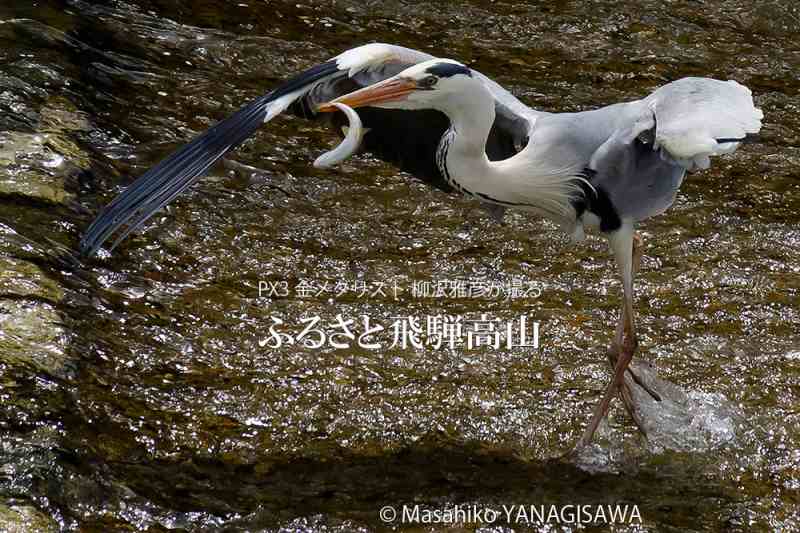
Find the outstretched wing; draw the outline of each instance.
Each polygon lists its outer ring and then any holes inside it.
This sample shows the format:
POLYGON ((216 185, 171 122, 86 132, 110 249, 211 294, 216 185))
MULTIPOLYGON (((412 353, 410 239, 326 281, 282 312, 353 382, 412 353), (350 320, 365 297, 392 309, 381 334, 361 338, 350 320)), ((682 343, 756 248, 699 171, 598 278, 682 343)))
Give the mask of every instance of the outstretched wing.
MULTIPOLYGON (((414 64, 433 59, 431 55, 404 47, 375 43, 348 50, 327 62, 308 69, 272 91, 256 99, 170 155, 142 175, 102 210, 86 231, 80 242, 81 253, 93 255, 113 233, 121 230, 111 246, 112 250, 128 235, 140 227, 155 213, 192 185, 217 161, 253 134, 261 125, 288 109, 296 115, 311 118, 316 118, 316 104, 329 101, 339 96, 392 76, 414 64)), ((424 111, 400 116, 390 110, 364 108, 359 110, 364 126, 370 130, 363 143, 364 149, 439 188, 449 190, 435 163, 436 147, 448 125, 446 118, 436 111, 424 111)), ((525 122, 506 110, 498 119, 487 151, 493 159, 507 158, 515 153, 527 132, 525 122)), ((498 103, 498 108, 509 109, 509 101, 516 100, 517 110, 527 108, 486 77, 504 103, 498 103)))
POLYGON ((254 100, 229 117, 198 136, 189 143, 171 154, 140 177, 100 212, 80 241, 81 252, 93 255, 116 230, 126 226, 111 246, 111 250, 128 235, 139 227, 156 212, 189 187, 218 160, 253 134, 260 126, 288 108, 293 103, 316 88, 335 85, 335 80, 348 79, 369 83, 419 62, 431 59, 430 55, 401 47, 379 44, 372 44, 349 50, 329 61, 306 70, 272 91, 254 100))
POLYGON ((641 220, 662 212, 672 204, 686 171, 708 168, 711 157, 732 152, 751 135, 759 132, 763 113, 755 107, 750 90, 734 81, 726 82, 704 78, 684 78, 661 87, 646 98, 616 110, 618 126, 609 137, 593 154, 589 167, 591 176, 589 181, 596 191, 586 193, 591 205, 591 198, 604 197, 608 199, 605 211, 612 221, 609 227, 615 225, 614 217, 641 220))

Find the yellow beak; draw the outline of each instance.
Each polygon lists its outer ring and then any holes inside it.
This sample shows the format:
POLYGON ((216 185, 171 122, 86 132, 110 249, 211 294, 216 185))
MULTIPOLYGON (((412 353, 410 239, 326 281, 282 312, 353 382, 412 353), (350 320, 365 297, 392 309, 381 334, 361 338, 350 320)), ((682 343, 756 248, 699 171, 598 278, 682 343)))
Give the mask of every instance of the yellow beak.
POLYGON ((417 88, 417 83, 413 80, 401 78, 391 78, 378 83, 355 91, 318 106, 317 111, 322 112, 332 112, 338 109, 331 104, 338 103, 344 104, 352 108, 361 107, 381 103, 401 100, 417 88))

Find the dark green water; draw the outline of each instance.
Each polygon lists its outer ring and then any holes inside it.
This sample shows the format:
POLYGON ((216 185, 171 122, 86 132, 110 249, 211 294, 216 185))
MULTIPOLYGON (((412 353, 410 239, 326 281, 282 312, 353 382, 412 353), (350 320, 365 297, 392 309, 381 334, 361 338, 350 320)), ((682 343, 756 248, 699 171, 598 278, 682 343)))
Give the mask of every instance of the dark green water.
MULTIPOLYGON (((133 0, 102 2, 6 2, 0 10, 0 529, 106 531, 221 530, 345 531, 385 529, 378 512, 384 505, 427 507, 628 503, 640 508, 643 524, 615 526, 614 531, 800 531, 800 10, 791 2, 666 2, 322 2, 133 0), (161 157, 288 75, 371 40, 396 43, 464 61, 500 82, 534 108, 568 112, 641 97, 665 82, 689 75, 736 79, 751 88, 765 115, 761 141, 717 160, 710 170, 689 176, 673 209, 642 226, 648 248, 637 286, 641 355, 689 395, 690 419, 665 421, 663 435, 646 444, 617 403, 589 459, 577 465, 557 460, 578 438, 609 377, 605 357, 619 302, 619 286, 604 241, 594 238, 576 246, 536 218, 516 213, 499 226, 468 201, 433 191, 375 160, 359 156, 332 170, 314 170, 310 163, 336 139, 318 125, 280 116, 107 259, 75 262, 66 255, 99 208, 161 157), (304 316, 369 318, 387 326, 393 317, 447 314, 476 318, 484 312, 508 322, 526 314, 542 323, 539 350, 321 349, 265 346, 273 315, 296 327, 304 316), (412 282, 459 279, 536 283, 542 295, 526 299, 414 298, 412 282), (398 283, 400 298, 353 294, 259 298, 259 282, 398 283)), ((536 530, 538 526, 498 523, 482 531, 536 530)), ((541 531, 571 531, 554 523, 541 531)))

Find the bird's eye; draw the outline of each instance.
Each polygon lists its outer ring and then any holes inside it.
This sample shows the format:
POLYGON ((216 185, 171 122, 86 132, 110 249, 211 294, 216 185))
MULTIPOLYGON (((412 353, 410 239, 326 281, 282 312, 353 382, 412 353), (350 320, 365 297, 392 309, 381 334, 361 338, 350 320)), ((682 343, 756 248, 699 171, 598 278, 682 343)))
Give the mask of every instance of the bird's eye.
POLYGON ((427 76, 419 81, 418 84, 421 87, 428 88, 432 87, 437 83, 438 79, 436 76, 427 76))

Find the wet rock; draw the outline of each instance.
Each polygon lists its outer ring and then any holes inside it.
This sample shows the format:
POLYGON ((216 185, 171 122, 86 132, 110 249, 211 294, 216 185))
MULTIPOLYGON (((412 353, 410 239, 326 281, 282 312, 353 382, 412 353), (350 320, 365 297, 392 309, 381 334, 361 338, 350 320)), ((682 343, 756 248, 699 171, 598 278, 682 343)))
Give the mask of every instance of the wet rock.
POLYGON ((0 129, 7 130, 33 130, 39 119, 39 115, 30 101, 31 98, 43 98, 46 93, 17 77, 0 74, 0 129))
POLYGON ((64 351, 65 330, 61 324, 61 318, 54 306, 50 304, 32 300, 0 300, 0 362, 12 366, 29 365, 51 374, 60 374, 66 359, 64 351))
POLYGON ((628 375, 626 381, 633 396, 638 424, 647 432, 650 447, 657 451, 667 450, 697 452, 711 451, 731 442, 735 439, 744 416, 735 406, 721 394, 714 394, 691 390, 685 391, 676 385, 659 377, 651 365, 637 360, 632 366, 640 380, 660 396, 660 402, 656 400, 642 388, 635 385, 628 375))
POLYGON ((39 133, 30 133, 11 131, 0 132, 0 194, 13 195, 21 195, 44 201, 63 204, 72 198, 72 194, 66 191, 65 185, 68 177, 90 166, 89 157, 68 137, 67 133, 90 130, 91 126, 84 114, 80 112, 68 101, 62 98, 52 98, 39 112, 39 133))
POLYGON ((42 533, 58 531, 58 525, 53 519, 32 506, 0 503, 0 531, 7 533, 42 533))
MULTIPOLYGON (((65 359, 64 348, 65 330, 55 305, 63 296, 63 291, 56 282, 46 276, 36 264, 0 253, 0 362, 13 366, 25 365, 41 369, 49 373, 59 374, 65 359)), ((0 249, 14 248, 0 245, 0 249)))
POLYGON ((54 302, 60 300, 63 296, 63 292, 56 282, 46 277, 39 267, 31 263, 14 258, 0 255, 0 297, 11 295, 21 297, 33 297, 50 300, 54 302))
POLYGON ((85 113, 81 112, 73 103, 64 98, 55 97, 50 99, 40 111, 41 121, 40 130, 44 132, 65 132, 88 131, 93 129, 85 113))
MULTIPOLYGON (((66 190, 61 171, 65 164, 65 156, 49 147, 50 135, 30 134, 15 132, 1 132, 0 138, 0 194, 11 195, 21 195, 54 203, 65 203, 71 196, 66 190)), ((61 147, 65 147, 62 142, 61 147)))

